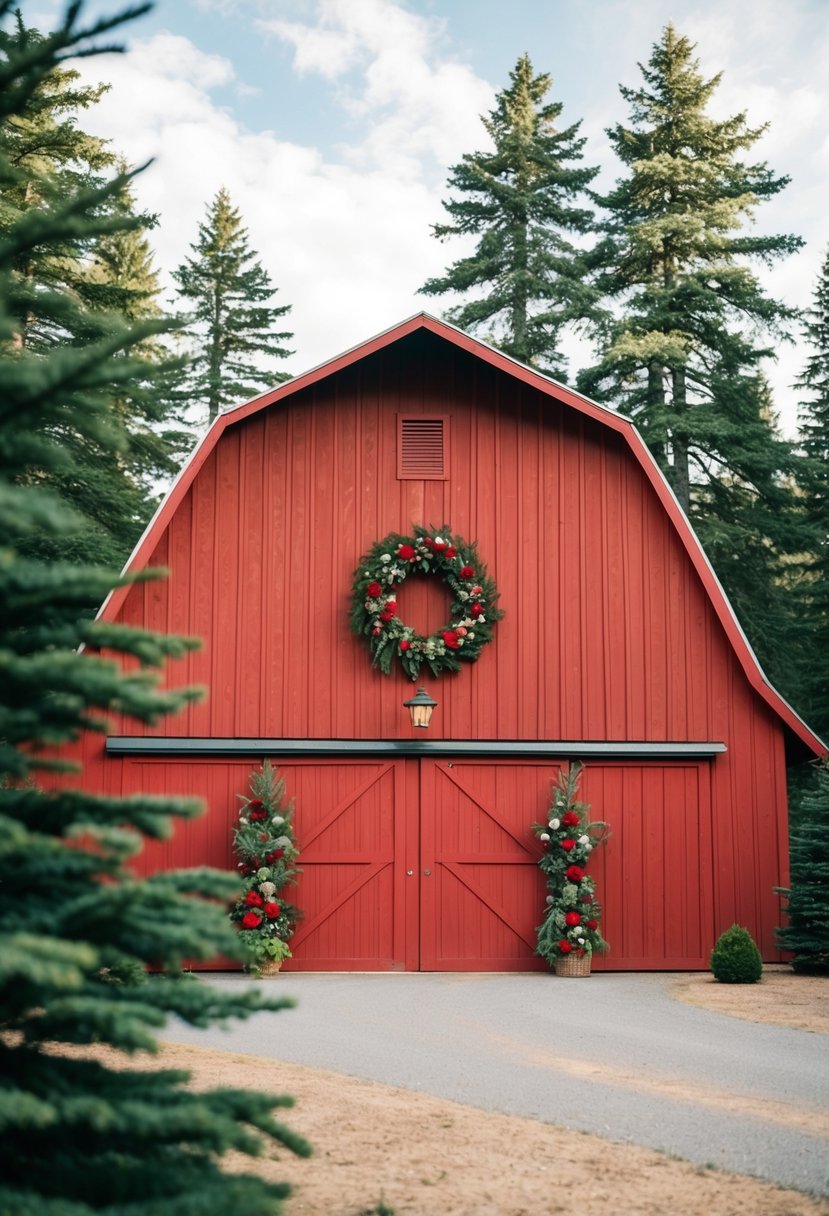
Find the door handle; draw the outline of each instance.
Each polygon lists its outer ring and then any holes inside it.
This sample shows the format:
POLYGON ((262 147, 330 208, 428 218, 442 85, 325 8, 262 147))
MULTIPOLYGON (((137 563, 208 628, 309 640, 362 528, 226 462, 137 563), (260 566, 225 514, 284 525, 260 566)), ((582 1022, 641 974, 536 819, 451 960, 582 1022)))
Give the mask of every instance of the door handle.
POLYGON ((408 876, 413 876, 414 871, 411 869, 407 869, 406 874, 408 876))
POLYGON ((426 877, 431 875, 431 870, 429 869, 424 869, 423 873, 426 877))

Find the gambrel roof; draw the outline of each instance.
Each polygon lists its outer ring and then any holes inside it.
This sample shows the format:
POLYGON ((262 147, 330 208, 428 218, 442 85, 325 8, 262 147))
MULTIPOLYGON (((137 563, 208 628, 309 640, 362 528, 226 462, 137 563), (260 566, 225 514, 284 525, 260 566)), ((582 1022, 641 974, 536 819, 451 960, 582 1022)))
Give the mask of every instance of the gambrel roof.
MULTIPOLYGON (((797 759, 826 756, 827 748, 767 680, 714 571, 694 531, 663 474, 632 421, 450 325, 421 312, 336 357, 250 401, 219 415, 185 464, 130 557, 126 569, 133 572, 143 569, 148 563, 158 541, 204 463, 218 443, 226 429, 258 412, 287 400, 295 394, 418 331, 426 331, 620 435, 650 483, 690 559, 750 686, 782 721, 797 759)), ((130 588, 121 587, 113 591, 102 606, 99 617, 110 620, 116 617, 130 588)))

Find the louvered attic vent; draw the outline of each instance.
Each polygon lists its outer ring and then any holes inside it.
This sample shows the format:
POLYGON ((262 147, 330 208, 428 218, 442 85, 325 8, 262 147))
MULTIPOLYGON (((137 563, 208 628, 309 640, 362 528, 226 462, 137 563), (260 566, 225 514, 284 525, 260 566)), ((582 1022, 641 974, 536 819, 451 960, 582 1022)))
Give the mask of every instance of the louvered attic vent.
POLYGON ((448 477, 448 419, 441 415, 418 415, 412 416, 398 415, 398 479, 421 479, 444 480, 448 477))

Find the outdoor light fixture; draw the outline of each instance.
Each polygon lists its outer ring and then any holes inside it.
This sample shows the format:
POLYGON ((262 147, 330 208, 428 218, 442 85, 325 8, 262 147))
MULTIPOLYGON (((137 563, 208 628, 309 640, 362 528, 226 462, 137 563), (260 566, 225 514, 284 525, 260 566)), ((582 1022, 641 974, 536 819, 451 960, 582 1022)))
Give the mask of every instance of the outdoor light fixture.
POLYGON ((403 706, 408 709, 413 727, 428 728, 433 711, 438 703, 430 697, 424 688, 420 687, 412 698, 403 702, 403 706))

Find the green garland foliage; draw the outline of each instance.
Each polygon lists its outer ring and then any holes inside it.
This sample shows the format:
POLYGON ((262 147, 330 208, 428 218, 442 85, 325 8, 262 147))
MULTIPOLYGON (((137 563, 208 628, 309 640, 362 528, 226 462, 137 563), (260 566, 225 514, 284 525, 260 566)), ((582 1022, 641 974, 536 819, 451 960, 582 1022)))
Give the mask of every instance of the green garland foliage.
POLYGON ((251 797, 240 795, 241 803, 238 822, 233 835, 234 849, 239 859, 238 866, 244 882, 243 892, 231 910, 231 921, 237 926, 244 951, 247 969, 259 975, 263 961, 290 958, 289 940, 293 934, 301 912, 283 897, 284 889, 296 880, 298 851, 293 828, 294 800, 286 800, 285 780, 278 776, 269 762, 265 761, 261 769, 252 771, 250 778, 251 797))
POLYGON ((496 605, 498 591, 479 557, 475 543, 468 544, 459 537, 453 538, 447 526, 438 530, 415 526, 413 536, 391 533, 375 543, 362 558, 354 575, 351 623, 354 633, 368 636, 373 665, 389 675, 394 658, 398 658, 408 678, 416 681, 424 663, 436 677, 445 671, 458 671, 462 661, 476 662, 484 646, 493 639, 493 626, 504 614, 496 605), (438 575, 446 584, 452 595, 449 622, 426 638, 398 617, 396 593, 410 574, 438 575))
POLYGON ((546 911, 542 924, 537 927, 537 953, 553 966, 556 960, 569 955, 592 956, 594 951, 604 952, 610 949, 599 928, 601 909, 595 897, 595 882, 586 871, 592 850, 606 840, 609 828, 602 822, 589 820, 589 804, 577 800, 583 764, 572 762, 567 771, 562 769, 554 786, 548 821, 543 824, 533 824, 533 830, 546 849, 538 863, 546 877, 548 890, 546 911))

